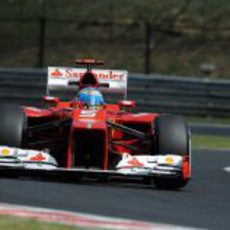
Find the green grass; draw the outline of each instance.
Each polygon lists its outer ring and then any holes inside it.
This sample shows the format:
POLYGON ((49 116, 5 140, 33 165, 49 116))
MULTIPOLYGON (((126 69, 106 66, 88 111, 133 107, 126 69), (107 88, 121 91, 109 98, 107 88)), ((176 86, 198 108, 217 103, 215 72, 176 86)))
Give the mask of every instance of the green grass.
POLYGON ((230 137, 214 136, 210 136, 196 135, 192 135, 192 148, 208 148, 213 149, 230 149, 230 137))
POLYGON ((195 123, 197 124, 202 123, 206 124, 225 125, 230 125, 230 117, 195 117, 189 116, 185 118, 187 119, 185 120, 187 120, 189 124, 195 123))
MULTIPOLYGON (((69 226, 64 225, 60 224, 49 223, 38 221, 34 219, 16 218, 18 217, 2 216, 1 214, 0 219, 0 229, 9 230, 80 230, 85 229, 87 228, 69 226)), ((89 228, 86 229, 90 230, 89 229, 89 228)))
MULTIPOLYGON (((201 135, 192 135, 192 147, 195 148, 208 148, 227 149, 225 148, 230 149, 230 137, 222 136, 217 136, 209 135, 211 136, 201 135)), ((187 120, 189 124, 200 124, 198 123, 206 124, 225 125, 230 125, 230 118, 226 117, 222 118, 223 117, 186 117, 186 121, 187 120)))

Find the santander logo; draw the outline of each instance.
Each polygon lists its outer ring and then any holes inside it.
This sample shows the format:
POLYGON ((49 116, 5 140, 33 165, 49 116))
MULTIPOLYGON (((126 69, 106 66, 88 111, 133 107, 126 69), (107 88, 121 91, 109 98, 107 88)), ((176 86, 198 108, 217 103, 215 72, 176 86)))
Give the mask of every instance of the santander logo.
MULTIPOLYGON (((122 73, 115 73, 112 71, 105 71, 101 70, 103 71, 97 71, 93 72, 97 79, 105 80, 122 81, 124 77, 124 74, 122 73)), ((85 72, 73 70, 74 69, 66 69, 65 74, 66 77, 69 78, 76 78, 80 79, 85 73, 85 72)))
MULTIPOLYGON (((85 73, 85 71, 80 70, 72 68, 54 68, 49 72, 49 76, 56 78, 71 78, 80 79, 85 73)), ((97 79, 103 80, 107 81, 105 80, 119 81, 117 82, 122 81, 125 79, 125 74, 121 71, 103 71, 105 70, 98 71, 98 70, 94 72, 93 73, 97 79)))
POLYGON ((129 165, 136 167, 144 167, 144 164, 139 161, 136 157, 134 157, 126 163, 130 164, 129 165))
POLYGON ((45 158, 41 153, 39 153, 35 156, 30 158, 31 161, 35 161, 38 162, 46 160, 46 156, 45 158))
POLYGON ((63 75, 59 69, 55 69, 52 73, 51 71, 51 76, 54 77, 62 77, 63 75))

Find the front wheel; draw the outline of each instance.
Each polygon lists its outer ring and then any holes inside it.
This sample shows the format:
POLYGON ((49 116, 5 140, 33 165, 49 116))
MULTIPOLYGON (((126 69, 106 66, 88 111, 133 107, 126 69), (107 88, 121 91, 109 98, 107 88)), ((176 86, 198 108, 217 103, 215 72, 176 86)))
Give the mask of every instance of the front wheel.
POLYGON ((26 128, 26 117, 22 108, 18 106, 6 105, 0 105, 0 125, 1 129, 0 136, 0 145, 6 145, 10 147, 22 147, 23 138, 23 134, 26 128))
POLYGON ((190 175, 190 134, 188 126, 185 120, 182 116, 174 115, 160 115, 155 122, 155 140, 154 138, 155 144, 155 154, 161 155, 172 154, 179 155, 183 157, 182 170, 181 176, 180 174, 178 178, 168 178, 160 177, 155 179, 154 184, 159 188, 164 188, 175 189, 184 187, 187 183, 189 179, 190 175))

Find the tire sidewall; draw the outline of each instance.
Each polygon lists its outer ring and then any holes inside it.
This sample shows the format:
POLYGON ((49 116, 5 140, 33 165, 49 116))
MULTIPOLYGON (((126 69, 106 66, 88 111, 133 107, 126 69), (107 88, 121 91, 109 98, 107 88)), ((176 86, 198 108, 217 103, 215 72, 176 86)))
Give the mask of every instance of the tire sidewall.
POLYGON ((23 137, 27 125, 27 121, 23 108, 19 107, 20 106, 8 105, 0 105, 0 121, 1 125, 0 140, 0 145, 5 145, 11 147, 21 147, 23 143, 23 137))

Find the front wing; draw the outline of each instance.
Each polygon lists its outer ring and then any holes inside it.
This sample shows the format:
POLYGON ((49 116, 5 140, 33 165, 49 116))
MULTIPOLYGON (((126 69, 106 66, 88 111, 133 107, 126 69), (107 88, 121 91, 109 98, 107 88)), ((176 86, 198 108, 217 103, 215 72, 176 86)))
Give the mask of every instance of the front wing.
POLYGON ((39 179, 52 181, 79 182, 77 181, 94 182, 124 181, 128 182, 130 181, 135 182, 139 182, 139 183, 153 180, 160 177, 167 178, 181 178, 181 172, 167 173, 163 173, 159 171, 155 171, 155 172, 143 175, 144 174, 127 174, 120 172, 112 170, 104 170, 82 169, 72 169, 60 168, 47 170, 43 169, 28 169, 17 167, 2 166, 0 169, 0 177, 9 178, 26 178, 39 179))
POLYGON ((0 177, 22 177, 37 178, 47 180, 52 180, 77 181, 82 180, 87 181, 98 181, 127 180, 131 180, 144 181, 156 178, 180 178, 183 176, 182 157, 177 155, 158 155, 154 156, 142 155, 138 155, 132 156, 124 153, 122 158, 113 170, 105 170, 90 168, 60 168, 55 160, 49 153, 41 151, 24 149, 12 148, 5 146, 0 146, 0 177))

